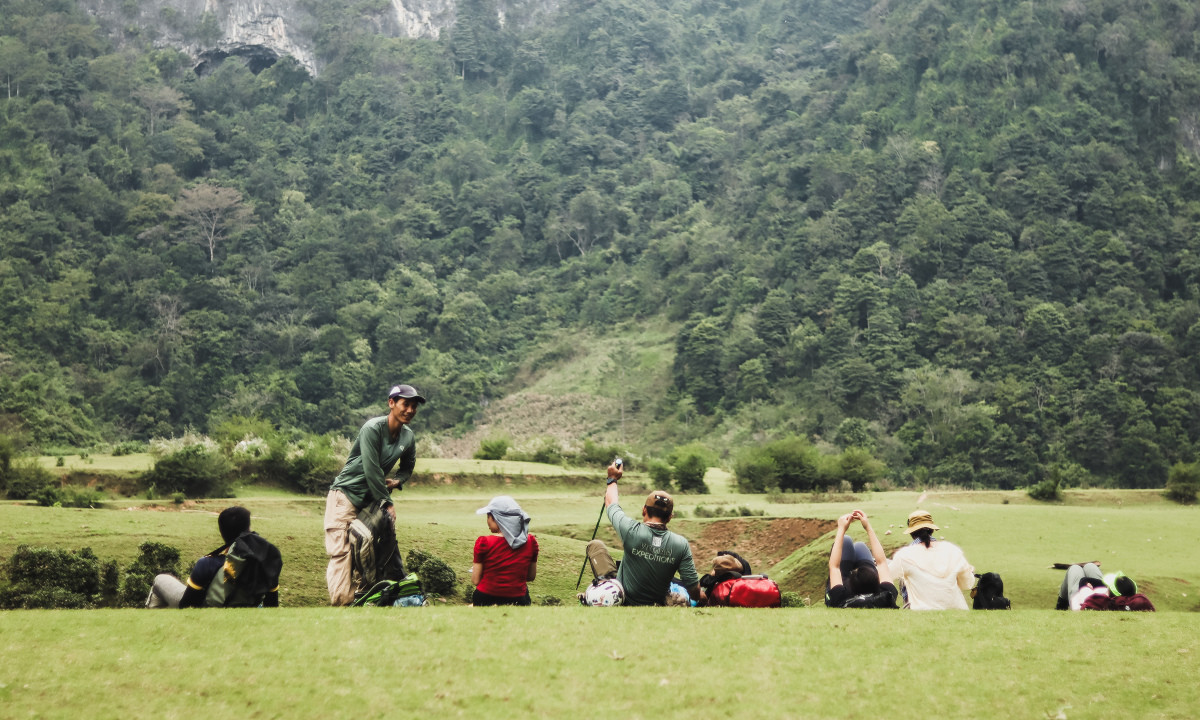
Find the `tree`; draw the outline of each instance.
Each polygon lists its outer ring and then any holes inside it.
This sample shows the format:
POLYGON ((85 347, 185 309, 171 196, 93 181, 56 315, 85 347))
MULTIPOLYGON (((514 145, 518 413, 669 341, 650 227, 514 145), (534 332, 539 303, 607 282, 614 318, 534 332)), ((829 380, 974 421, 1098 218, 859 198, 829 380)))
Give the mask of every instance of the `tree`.
POLYGON ((184 98, 183 94, 169 86, 156 84, 134 91, 134 96, 146 108, 148 115, 148 135, 154 136, 159 120, 191 109, 191 103, 184 98))
POLYGON ((216 246, 230 235, 247 227, 252 220, 252 210, 243 202, 241 193, 233 188, 204 184, 182 190, 174 209, 174 216, 186 223, 185 233, 190 241, 199 244, 207 249, 210 263, 214 262, 216 246))

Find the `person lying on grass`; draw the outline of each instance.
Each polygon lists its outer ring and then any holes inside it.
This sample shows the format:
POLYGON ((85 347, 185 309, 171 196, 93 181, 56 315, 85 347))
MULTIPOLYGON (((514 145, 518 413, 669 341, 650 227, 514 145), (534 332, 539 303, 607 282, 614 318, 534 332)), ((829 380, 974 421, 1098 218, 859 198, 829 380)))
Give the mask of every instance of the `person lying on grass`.
POLYGON ((1121 571, 1106 576, 1102 575, 1097 564, 1089 562, 1069 566, 1060 589, 1057 609, 1078 611, 1083 610, 1098 610, 1155 611, 1153 604, 1146 596, 1138 593, 1136 583, 1121 571))
POLYGON ((475 512, 486 515, 487 525, 492 534, 478 537, 474 547, 471 580, 475 587, 471 602, 475 606, 513 605, 526 606, 531 605, 527 583, 536 579, 538 552, 538 544, 534 535, 528 533, 530 518, 511 496, 496 496, 484 507, 475 512))
POLYGON ((278 590, 282 561, 280 552, 275 546, 250 529, 251 514, 245 507, 233 506, 222 511, 218 517, 218 528, 224 544, 196 562, 186 583, 169 574, 159 574, 154 580, 146 602, 146 608, 187 608, 213 606, 278 607, 278 590))
POLYGON ((897 588, 892 582, 885 553, 865 513, 861 509, 839 517, 837 532, 829 559, 829 578, 824 601, 828 607, 843 608, 896 608, 897 588), (853 556, 855 543, 846 535, 849 526, 856 521, 860 522, 867 534, 870 545, 870 555, 862 558, 853 556), (852 555, 850 564, 846 562, 848 554, 852 555))

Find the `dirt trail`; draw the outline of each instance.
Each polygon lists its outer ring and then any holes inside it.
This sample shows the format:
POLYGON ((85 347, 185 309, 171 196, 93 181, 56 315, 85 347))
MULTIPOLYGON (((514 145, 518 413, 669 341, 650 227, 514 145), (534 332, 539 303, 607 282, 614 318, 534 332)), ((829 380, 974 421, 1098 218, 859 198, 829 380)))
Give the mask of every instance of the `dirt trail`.
POLYGON ((702 573, 711 570, 711 561, 718 550, 733 550, 743 556, 757 573, 766 571, 796 550, 836 527, 834 521, 806 518, 740 519, 719 520, 706 524, 699 536, 690 538, 697 570, 702 573))

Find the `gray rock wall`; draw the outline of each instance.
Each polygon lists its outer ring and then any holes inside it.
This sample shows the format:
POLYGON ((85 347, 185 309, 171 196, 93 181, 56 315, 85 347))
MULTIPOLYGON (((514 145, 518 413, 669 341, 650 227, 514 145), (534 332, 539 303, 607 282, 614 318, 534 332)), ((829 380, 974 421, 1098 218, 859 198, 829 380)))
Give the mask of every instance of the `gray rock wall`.
MULTIPOLYGON (((320 73, 323 63, 314 50, 312 36, 317 20, 299 0, 79 0, 80 6, 100 21, 119 43, 140 39, 148 40, 158 47, 174 47, 193 57, 200 70, 208 63, 230 56, 238 56, 250 63, 268 64, 278 57, 291 56, 314 76, 320 73)), ((390 37, 437 38, 442 30, 455 24, 456 0, 390 0, 390 8, 349 19, 364 29, 390 37)), ((557 0, 501 0, 497 12, 502 23, 508 17, 518 17, 532 23, 540 14, 554 10, 557 0)))

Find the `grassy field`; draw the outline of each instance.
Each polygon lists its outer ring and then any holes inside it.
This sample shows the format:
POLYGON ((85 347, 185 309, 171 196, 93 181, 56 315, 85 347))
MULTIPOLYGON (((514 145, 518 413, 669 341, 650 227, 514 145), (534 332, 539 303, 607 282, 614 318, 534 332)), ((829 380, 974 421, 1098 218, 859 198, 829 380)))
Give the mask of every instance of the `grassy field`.
MULTIPOLYGON (((789 517, 831 520, 855 507, 867 511, 889 550, 908 540, 901 530, 907 514, 919 506, 931 511, 945 538, 961 546, 978 572, 997 571, 1005 578, 1006 592, 1017 608, 1052 608, 1062 573, 1049 568, 1054 562, 1100 561, 1105 571, 1122 570, 1133 576, 1161 610, 1200 610, 1200 568, 1190 556, 1190 539, 1200 508, 1169 504, 1155 491, 1073 491, 1059 504, 1035 503, 1022 493, 948 491, 870 493, 820 503, 805 495, 785 498, 802 502, 773 502, 767 496, 735 494, 727 477, 713 470, 708 477, 712 495, 679 496, 673 528, 695 541, 715 523, 744 523, 743 542, 728 549, 758 548, 769 539, 772 523, 789 517), (763 513, 762 517, 741 519, 698 519, 695 508, 700 507, 763 513)), ((586 485, 525 473, 530 469, 518 464, 519 473, 476 474, 472 483, 449 486, 433 479, 396 494, 401 549, 418 548, 444 558, 464 579, 470 566, 473 539, 485 529, 475 510, 496 494, 513 494, 533 517, 532 528, 543 548, 538 580, 530 590, 536 596, 573 597, 584 545, 600 513, 602 484, 586 485)), ((74 548, 90 546, 98 556, 129 563, 143 540, 155 539, 179 547, 186 564, 218 544, 214 515, 234 501, 226 499, 202 500, 181 505, 125 498, 95 510, 34 507, 23 503, 0 503, 0 561, 19 544, 74 548)), ((252 509, 256 529, 279 545, 285 556, 284 599, 291 607, 323 604, 322 497, 292 495, 279 489, 240 488, 236 502, 252 509)), ((757 568, 768 572, 786 589, 820 602, 830 534, 807 545, 786 546, 773 553, 779 563, 766 562, 770 554, 748 557, 757 568)), ((642 498, 636 475, 623 485, 626 508, 635 508, 642 498)), ((462 473, 465 461, 455 461, 447 472, 462 473)), ((599 536, 614 539, 606 520, 599 536)), ((697 557, 697 566, 704 568, 712 558, 697 557)))
MULTIPOLYGON (((128 610, 0 612, 0 717, 178 717, 198 707, 243 717, 301 717, 376 714, 488 717, 682 717, 736 702, 738 716, 828 718, 911 712, 954 717, 1196 717, 1200 692, 1193 679, 1200 668, 1200 613, 1200 580, 1200 567, 1187 555, 1199 510, 1167 503, 1154 491, 1075 491, 1059 504, 1034 503, 1021 493, 947 491, 874 493, 815 502, 808 496, 773 498, 735 494, 727 475, 709 472, 710 495, 678 497, 676 529, 691 538, 703 537, 721 523, 735 523, 760 542, 790 517, 829 520, 856 507, 869 512, 888 547, 901 544, 903 519, 918 505, 931 511, 945 538, 962 546, 978 571, 1000 571, 1015 609, 1010 613, 877 613, 828 610, 821 605, 820 587, 830 534, 803 546, 779 548, 777 564, 749 558, 787 588, 811 599, 813 607, 763 611, 647 609, 594 610, 571 605, 586 540, 599 515, 602 485, 514 479, 542 476, 501 467, 464 486, 427 482, 397 495, 401 549, 420 548, 443 558, 465 579, 473 540, 485 527, 474 511, 495 494, 511 491, 530 514, 543 551, 533 598, 557 597, 563 606, 508 609, 461 608, 461 597, 425 609, 325 609, 321 523, 324 499, 253 487, 240 489, 236 502, 252 509, 255 529, 279 545, 285 557, 281 611, 167 612, 128 610), (1161 611, 1154 615, 1051 611, 1062 573, 1047 568, 1054 561, 1096 560, 1134 576, 1161 611), (698 506, 765 513, 738 519, 697 519, 698 506)), ((91 511, 0 503, 0 561, 19 544, 92 549, 103 559, 133 560, 140 542, 151 539, 177 546, 186 563, 219 544, 214 515, 234 500, 209 500, 181 505, 128 498, 91 511)), ((645 491, 623 483, 626 508, 635 508, 645 491)), ((600 536, 613 539, 605 521, 600 536)))
POLYGON ((931 613, 774 610, 589 609, 576 606, 561 608, 308 609, 204 611, 35 611, 0 613, 0 717, 174 718, 202 712, 223 717, 565 717, 676 718, 725 714, 754 718, 854 718, 913 715, 958 718, 1194 718, 1200 705, 1198 616, 1190 614, 1057 613, 1051 610, 1004 613, 931 613))

